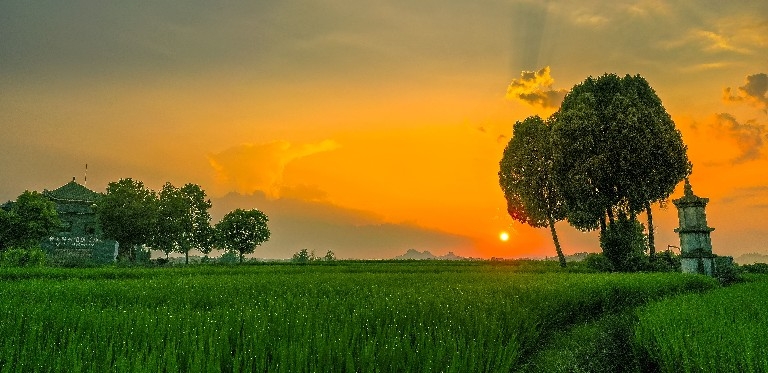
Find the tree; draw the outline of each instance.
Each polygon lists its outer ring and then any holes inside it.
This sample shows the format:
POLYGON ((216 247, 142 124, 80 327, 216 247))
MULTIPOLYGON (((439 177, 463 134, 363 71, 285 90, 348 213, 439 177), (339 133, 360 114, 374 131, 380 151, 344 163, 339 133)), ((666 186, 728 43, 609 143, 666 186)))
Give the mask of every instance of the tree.
POLYGON ((513 135, 505 149, 500 163, 499 182, 506 199, 508 212, 514 220, 527 224, 533 227, 549 227, 561 267, 566 267, 565 258, 562 251, 555 228, 555 223, 565 217, 565 212, 561 197, 554 181, 552 173, 553 151, 550 135, 551 131, 551 124, 544 121, 537 115, 515 123, 513 129, 513 135))
POLYGON ((199 185, 188 183, 180 189, 181 194, 185 202, 186 211, 185 216, 185 224, 190 234, 185 246, 180 246, 180 250, 185 256, 185 261, 188 265, 188 255, 190 249, 197 249, 204 254, 210 253, 213 247, 214 233, 211 223, 211 217, 209 211, 212 205, 205 192, 199 185))
POLYGON ((7 211, 0 208, 0 249, 5 249, 10 247, 25 248, 39 246, 41 240, 57 232, 62 226, 54 203, 49 200, 43 195, 35 191, 24 191, 16 200, 7 211))
POLYGON ((189 251, 196 248, 205 253, 210 253, 212 246, 212 229, 210 225, 210 216, 208 210, 211 206, 211 201, 207 200, 205 192, 196 184, 187 184, 181 188, 177 188, 170 183, 166 183, 160 192, 158 198, 158 216, 153 243, 165 253, 167 258, 170 252, 178 252, 185 255, 185 263, 188 263, 189 251))
POLYGON ((105 238, 116 240, 119 244, 118 257, 125 260, 135 261, 136 257, 136 246, 148 244, 154 239, 153 233, 157 230, 158 208, 157 196, 140 181, 127 178, 108 184, 106 193, 98 202, 96 208, 98 219, 103 231, 105 238))
POLYGON ((617 213, 625 213, 632 219, 644 209, 648 214, 649 244, 652 256, 655 252, 653 240, 653 228, 651 204, 666 200, 677 184, 691 171, 682 137, 658 97, 645 79, 640 76, 626 76, 621 78, 613 74, 607 74, 595 79, 591 77, 573 87, 564 99, 560 109, 554 115, 553 144, 556 151, 553 166, 555 179, 566 206, 566 218, 576 228, 584 230, 600 229, 603 234, 607 225, 614 221, 617 213))
POLYGON ((242 263, 244 254, 249 253, 253 253, 256 247, 267 241, 270 237, 270 232, 267 225, 268 217, 262 212, 256 209, 248 210, 237 209, 225 215, 220 222, 216 224, 215 229, 218 243, 227 250, 231 251, 235 251, 239 253, 240 263, 242 263))

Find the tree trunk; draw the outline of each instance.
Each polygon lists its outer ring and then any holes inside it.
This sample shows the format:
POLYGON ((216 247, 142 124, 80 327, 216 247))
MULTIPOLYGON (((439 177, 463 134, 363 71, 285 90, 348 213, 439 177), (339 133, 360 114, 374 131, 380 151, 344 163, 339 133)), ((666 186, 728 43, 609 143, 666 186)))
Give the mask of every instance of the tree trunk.
POLYGON ((557 234, 555 228, 555 221, 549 216, 548 221, 549 225, 552 236, 558 257, 560 266, 564 268, 566 267, 566 261, 561 248, 557 234))
POLYGON ((188 265, 189 263, 189 258, 188 251, 186 251, 185 254, 185 264, 188 265))
POLYGON ((243 262, 243 256, 244 256, 243 252, 240 252, 239 262, 242 264, 243 262))
POLYGON ((649 259, 651 262, 655 261, 655 244, 654 227, 653 222, 652 211, 650 202, 646 202, 646 208, 648 227, 648 237, 649 255, 649 259))

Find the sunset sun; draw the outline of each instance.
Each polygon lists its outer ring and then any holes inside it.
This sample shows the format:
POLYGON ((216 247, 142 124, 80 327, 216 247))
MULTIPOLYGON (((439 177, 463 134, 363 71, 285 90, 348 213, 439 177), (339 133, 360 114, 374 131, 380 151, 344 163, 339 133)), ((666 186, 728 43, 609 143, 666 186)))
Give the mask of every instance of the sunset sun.
POLYGON ((506 232, 501 232, 499 235, 499 239, 503 242, 505 242, 509 240, 509 234, 506 232))

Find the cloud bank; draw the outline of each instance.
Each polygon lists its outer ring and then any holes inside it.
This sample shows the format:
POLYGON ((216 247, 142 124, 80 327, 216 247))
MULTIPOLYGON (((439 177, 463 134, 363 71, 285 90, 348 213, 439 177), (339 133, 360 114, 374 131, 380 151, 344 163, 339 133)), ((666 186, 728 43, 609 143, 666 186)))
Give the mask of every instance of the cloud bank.
POLYGON ((547 66, 536 72, 532 71, 525 71, 521 72, 520 79, 514 79, 508 86, 506 97, 509 99, 518 99, 527 103, 533 106, 539 106, 543 108, 555 108, 559 106, 567 92, 565 89, 552 89, 554 81, 550 74, 550 67, 547 66))
POLYGON ((306 190, 310 187, 287 187, 282 184, 284 171, 287 164, 295 160, 315 154, 334 150, 338 148, 339 144, 331 140, 326 140, 319 143, 298 145, 283 141, 276 141, 264 144, 243 144, 234 146, 219 153, 208 155, 209 163, 215 172, 217 189, 225 191, 234 191, 245 194, 250 194, 256 191, 262 191, 270 198, 279 198, 282 192, 291 193, 311 194, 315 197, 309 199, 317 199, 322 192, 314 190, 306 190))
POLYGON ((766 128, 752 119, 743 123, 738 122, 735 117, 727 113, 719 113, 716 117, 713 127, 716 131, 725 135, 735 143, 739 151, 739 155, 732 161, 733 165, 755 160, 761 157, 762 151, 766 138, 766 128))

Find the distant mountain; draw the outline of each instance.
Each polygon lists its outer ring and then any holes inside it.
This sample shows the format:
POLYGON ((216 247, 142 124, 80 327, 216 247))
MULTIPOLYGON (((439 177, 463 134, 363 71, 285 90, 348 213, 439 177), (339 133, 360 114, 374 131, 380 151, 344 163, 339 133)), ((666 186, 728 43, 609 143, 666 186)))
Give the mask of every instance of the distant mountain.
POLYGON ((455 255, 453 252, 449 252, 445 255, 441 256, 436 256, 427 250, 421 252, 414 249, 409 249, 404 255, 397 256, 392 259, 399 260, 465 260, 469 258, 467 258, 455 255))
POLYGON ((748 253, 734 258, 734 261, 738 264, 742 265, 746 264, 763 263, 768 263, 768 255, 764 254, 756 253, 748 253))

